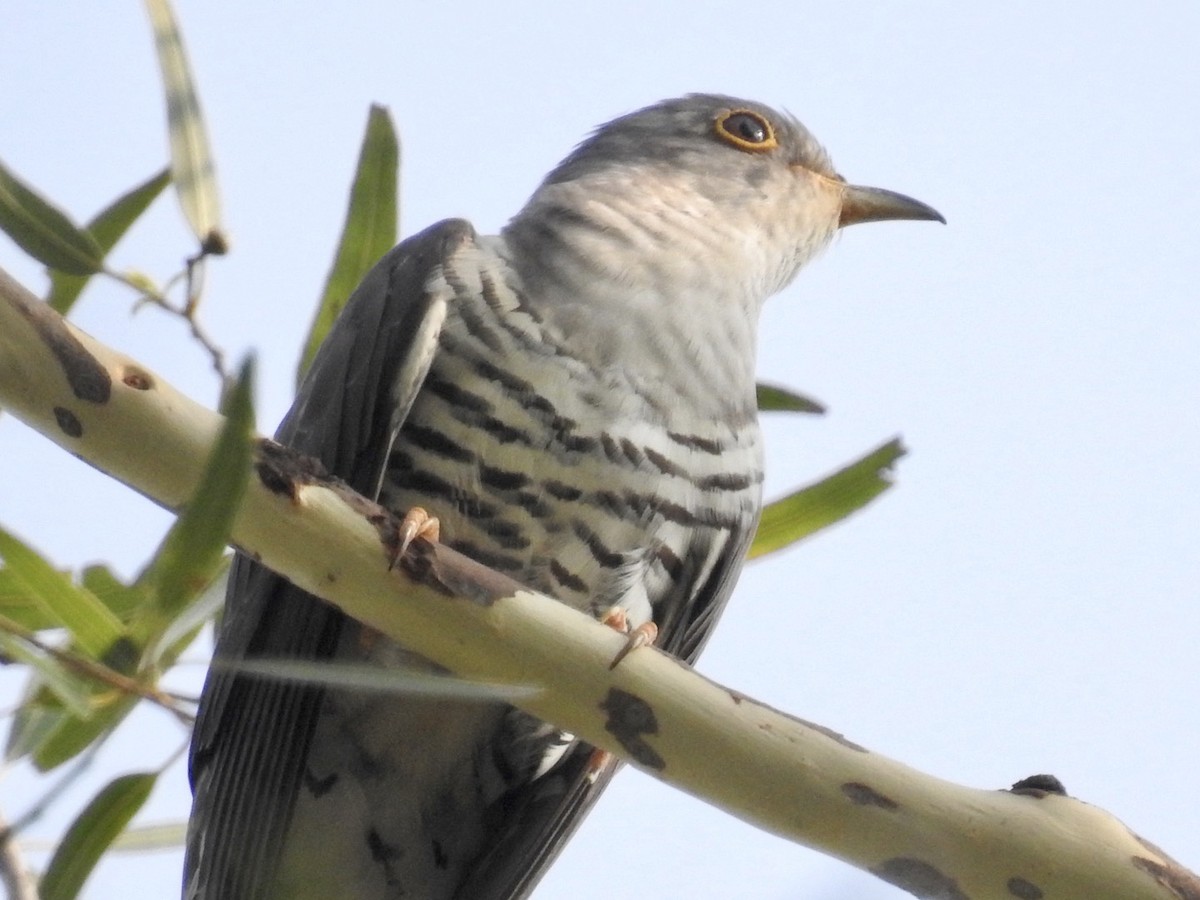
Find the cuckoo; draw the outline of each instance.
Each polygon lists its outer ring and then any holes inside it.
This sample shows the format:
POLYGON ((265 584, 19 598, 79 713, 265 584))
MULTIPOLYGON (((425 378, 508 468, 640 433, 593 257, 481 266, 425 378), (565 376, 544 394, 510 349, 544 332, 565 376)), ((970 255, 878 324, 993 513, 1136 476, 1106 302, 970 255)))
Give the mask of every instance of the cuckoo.
MULTIPOLYGON (((890 219, 943 220, 934 209, 899 193, 847 184, 813 136, 794 118, 754 102, 716 95, 692 95, 655 104, 601 126, 545 178, 522 210, 495 236, 479 236, 465 220, 445 220, 403 241, 380 260, 355 291, 316 358, 277 437, 424 531, 435 523, 443 543, 579 610, 657 633, 657 646, 691 663, 700 652, 734 585, 760 512, 763 469, 754 383, 759 309, 847 224, 890 219)), ((356 900, 494 900, 527 896, 616 768, 574 737, 500 702, 374 693, 251 678, 224 667, 209 672, 189 759, 195 800, 187 842, 184 895, 191 900, 346 897, 356 900)), ((432 664, 377 635, 241 554, 232 567, 218 657, 360 661, 432 672, 432 664)))

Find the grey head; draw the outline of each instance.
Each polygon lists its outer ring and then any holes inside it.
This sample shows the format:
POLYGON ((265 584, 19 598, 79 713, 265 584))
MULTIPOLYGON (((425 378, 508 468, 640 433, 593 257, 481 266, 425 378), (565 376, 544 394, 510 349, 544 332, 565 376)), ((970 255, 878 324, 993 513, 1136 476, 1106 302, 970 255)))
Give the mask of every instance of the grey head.
POLYGON ((839 226, 889 219, 945 220, 931 207, 898 193, 848 184, 834 169, 828 153, 798 120, 760 103, 716 94, 693 94, 661 102, 602 125, 550 174, 505 231, 507 242, 532 254, 545 253, 547 237, 553 244, 572 244, 558 226, 583 226, 576 249, 590 258, 592 265, 632 286, 644 281, 736 286, 752 306, 784 287, 805 262, 826 246, 839 226), (604 232, 608 242, 588 240, 588 232, 604 232), (637 253, 616 252, 624 245, 637 253))

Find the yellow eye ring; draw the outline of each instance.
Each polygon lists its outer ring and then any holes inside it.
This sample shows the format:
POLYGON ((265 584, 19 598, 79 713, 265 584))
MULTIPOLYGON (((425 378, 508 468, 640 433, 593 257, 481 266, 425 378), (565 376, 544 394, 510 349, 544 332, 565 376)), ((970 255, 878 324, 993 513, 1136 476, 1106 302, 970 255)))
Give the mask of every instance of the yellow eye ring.
POLYGON ((772 125, 765 117, 754 111, 746 109, 733 109, 721 113, 714 121, 714 131, 719 138, 742 150, 750 152, 763 152, 775 149, 778 144, 772 125))

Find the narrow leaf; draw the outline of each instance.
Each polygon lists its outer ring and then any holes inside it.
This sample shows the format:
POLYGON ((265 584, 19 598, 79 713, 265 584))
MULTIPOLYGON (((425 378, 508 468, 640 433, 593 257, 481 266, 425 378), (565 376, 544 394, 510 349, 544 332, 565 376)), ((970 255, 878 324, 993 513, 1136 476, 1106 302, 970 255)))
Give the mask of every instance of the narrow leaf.
POLYGON ((49 771, 70 760, 102 739, 106 739, 116 727, 137 705, 139 698, 110 691, 108 703, 97 703, 90 717, 85 719, 70 717, 62 719, 40 742, 32 754, 33 763, 40 772, 49 771))
POLYGON ((55 627, 60 624, 55 617, 49 614, 25 589, 22 582, 6 567, 0 567, 0 616, 10 619, 19 625, 32 631, 38 631, 55 627))
POLYGON ((187 824, 185 820, 129 827, 117 837, 110 846, 110 852, 144 852, 162 850, 172 850, 183 846, 186 838, 187 824))
POLYGON ((57 570, 32 549, 4 530, 0 528, 0 555, 6 564, 6 570, 24 591, 61 625, 65 627, 81 648, 96 659, 100 659, 123 634, 121 622, 102 602, 87 590, 74 584, 69 576, 57 570))
POLYGON ((757 404, 759 409, 763 411, 773 411, 796 412, 815 414, 822 414, 826 412, 825 406, 814 400, 784 387, 759 382, 757 386, 757 404))
POLYGON ((229 567, 233 556, 228 554, 222 558, 212 581, 201 592, 197 598, 184 607, 176 617, 163 627, 147 650, 146 659, 148 664, 154 665, 160 672, 173 665, 179 656, 195 639, 201 628, 215 619, 223 609, 227 586, 229 567))
MULTIPOLYGON (((96 242, 102 256, 106 256, 132 225, 144 212, 170 181, 170 170, 164 169, 146 181, 127 192, 95 216, 87 225, 87 231, 96 242)), ((72 275, 52 268, 49 273, 51 282, 47 302, 61 314, 66 315, 89 281, 90 275, 72 275)))
POLYGON ((218 657, 213 659, 212 668, 237 672, 243 675, 367 692, 403 694, 435 699, 485 701, 510 701, 538 693, 539 689, 532 687, 475 682, 450 676, 422 673, 369 665, 279 658, 226 661, 218 657))
POLYGON ((164 624, 175 618, 182 609, 213 580, 218 570, 249 478, 254 418, 252 404, 253 382, 253 361, 247 361, 227 399, 224 411, 226 419, 194 495, 169 532, 138 584, 156 592, 157 622, 164 624))
POLYGON ((154 786, 157 776, 152 773, 136 773, 118 777, 108 784, 88 805, 71 826, 55 851, 39 884, 39 893, 42 900, 73 900, 103 854, 144 804, 154 786))
POLYGON ((101 268, 103 254, 92 236, 75 225, 66 214, 43 198, 0 163, 0 228, 24 250, 40 262, 52 268, 76 275, 93 274, 101 268))
POLYGON ((57 660, 13 635, 0 630, 0 653, 8 660, 26 665, 36 673, 38 683, 43 686, 73 715, 82 718, 91 714, 90 695, 85 686, 57 660))
POLYGON ((202 112, 188 63, 177 21, 168 0, 144 0, 154 30, 156 47, 166 97, 172 177, 186 219, 205 253, 222 254, 228 245, 220 227, 220 212, 214 165, 211 155, 202 112))
POLYGON ((5 745, 4 762, 12 762, 36 753, 69 715, 58 705, 52 708, 38 703, 25 702, 13 715, 5 745))
POLYGON ((81 584, 93 594, 115 615, 123 622, 130 621, 151 602, 154 596, 142 587, 124 584, 107 566, 97 564, 85 568, 81 574, 81 584))
POLYGON ((297 384, 301 381, 316 352, 351 293, 367 272, 396 242, 398 216, 397 207, 397 182, 399 163, 399 144, 390 115, 384 107, 372 105, 362 144, 346 217, 334 262, 302 353, 297 374, 297 384))
POLYGON ((866 505, 891 485, 891 468, 906 451, 898 438, 890 441, 855 462, 814 484, 799 490, 766 506, 748 556, 752 559, 786 547, 844 518, 866 505))

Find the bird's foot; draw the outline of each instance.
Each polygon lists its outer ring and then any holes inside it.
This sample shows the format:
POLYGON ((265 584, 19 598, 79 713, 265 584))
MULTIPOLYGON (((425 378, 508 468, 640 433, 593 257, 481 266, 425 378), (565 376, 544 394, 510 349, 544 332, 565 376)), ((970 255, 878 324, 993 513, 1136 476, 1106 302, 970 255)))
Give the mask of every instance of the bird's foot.
POLYGON ((429 515, 427 511, 420 507, 413 507, 406 512, 399 526, 398 533, 398 543, 394 558, 397 562, 401 558, 415 539, 419 537, 435 543, 440 540, 440 524, 437 518, 429 515))
POLYGON ((627 643, 616 656, 610 664, 609 669, 613 669, 632 651, 640 647, 652 645, 658 636, 658 626, 651 620, 631 629, 626 610, 619 606, 613 606, 600 618, 600 622, 627 636, 627 643))
MULTIPOLYGON (((429 515, 427 511, 420 507, 413 507, 406 512, 397 528, 395 545, 388 548, 391 552, 389 570, 396 566, 414 540, 419 537, 436 543, 440 538, 440 524, 437 518, 429 515)), ((358 642, 361 650, 368 654, 373 650, 381 637, 380 633, 364 625, 360 629, 358 642)))
POLYGON ((584 777, 589 784, 594 784, 601 775, 615 760, 614 755, 606 750, 595 748, 591 752, 584 770, 584 777))

